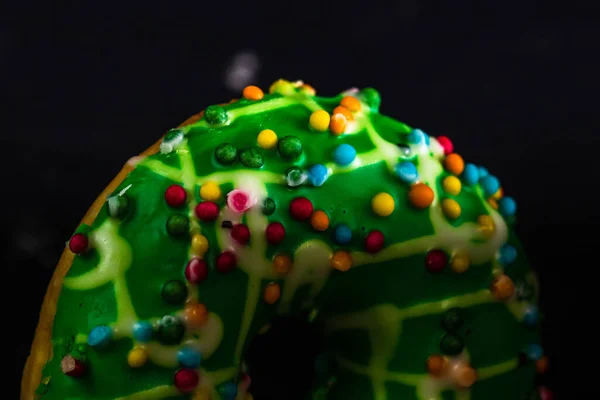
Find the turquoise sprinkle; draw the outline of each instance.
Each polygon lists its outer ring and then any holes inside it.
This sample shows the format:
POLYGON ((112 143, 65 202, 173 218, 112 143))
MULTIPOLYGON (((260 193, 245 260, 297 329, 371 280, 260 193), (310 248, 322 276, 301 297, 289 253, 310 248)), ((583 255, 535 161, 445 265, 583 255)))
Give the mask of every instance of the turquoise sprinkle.
POLYGON ((479 176, 480 179, 488 175, 490 175, 489 174, 488 170, 484 167, 483 166, 479 166, 478 168, 479 176))
POLYGON ((196 368, 200 366, 202 360, 202 356, 201 352, 193 348, 189 347, 184 347, 178 351, 177 356, 178 362, 185 367, 190 368, 196 368))
POLYGON ((500 249, 499 252, 499 262, 504 266, 506 266, 512 264, 516 259, 517 255, 517 251, 514 246, 508 244, 504 244, 500 249))
POLYGON ((469 163, 465 165, 463 172, 461 176, 465 184, 469 186, 475 185, 479 180, 479 170, 474 164, 470 163, 469 163))
POLYGON ((152 339, 153 329, 152 324, 148 322, 144 321, 139 321, 134 324, 133 329, 133 336, 136 341, 143 342, 148 342, 152 339))
POLYGON ((346 244, 350 242, 352 238, 352 232, 348 226, 344 224, 341 224, 337 225, 334 231, 334 235, 335 241, 339 244, 346 244))
POLYGON ((406 139, 408 143, 415 144, 421 144, 424 140, 424 133, 419 129, 414 129, 408 134, 406 139))
POLYGON ((93 347, 97 347, 102 346, 106 344, 111 340, 112 336, 112 329, 105 325, 100 325, 94 328, 93 328, 88 337, 87 341, 89 345, 93 347))
POLYGON ((505 196, 507 197, 502 197, 498 202, 498 209, 501 214, 505 217, 509 217, 513 216, 516 212, 516 203, 512 197, 511 197, 505 196))
POLYGON ((321 186, 326 180, 328 176, 328 170, 323 164, 317 164, 313 166, 308 170, 308 179, 310 183, 314 186, 321 186))
POLYGON ((403 161, 395 166, 395 171, 399 178, 403 181, 408 183, 412 183, 417 180, 418 174, 417 167, 411 162, 407 161, 403 161))
POLYGON ((423 133, 426 145, 429 146, 430 144, 430 136, 427 134, 423 133))
POLYGON ((335 163, 341 166, 346 166, 352 163, 355 158, 357 153, 354 147, 348 144, 341 144, 334 150, 333 154, 333 158, 335 163))
POLYGON ((486 196, 491 196, 497 192, 499 190, 500 186, 499 180, 494 176, 492 175, 487 175, 479 180, 479 184, 480 184, 486 196))
POLYGON ((539 312, 538 308, 534 305, 531 305, 526 308, 523 318, 523 322, 526 326, 531 327, 535 327, 537 324, 539 320, 539 312))
POLYGON ((538 344, 529 344, 531 345, 527 346, 526 353, 527 357, 532 360, 536 361, 543 357, 543 351, 542 347, 538 344))
POLYGON ((220 393, 224 399, 225 400, 234 400, 237 394, 237 387, 235 383, 233 382, 227 382, 220 387, 219 390, 220 393))

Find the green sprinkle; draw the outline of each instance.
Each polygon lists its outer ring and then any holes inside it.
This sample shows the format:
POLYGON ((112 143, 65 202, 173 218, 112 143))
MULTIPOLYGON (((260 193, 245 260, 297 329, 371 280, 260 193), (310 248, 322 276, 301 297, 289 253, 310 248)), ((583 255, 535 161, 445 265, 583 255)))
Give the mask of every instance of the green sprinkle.
POLYGON ((218 162, 223 165, 229 165, 234 163, 237 157, 237 149, 232 144, 228 143, 222 143, 216 147, 215 152, 215 157, 218 162))
POLYGON ((363 101, 368 105, 372 112, 379 112, 381 101, 381 97, 378 91, 373 88, 364 88, 359 94, 363 101))
POLYGON ((455 332, 461 327, 463 323, 462 310, 459 308, 451 308, 446 310, 442 316, 442 327, 448 332, 455 332))
POLYGON ((245 166, 249 168, 255 168, 255 169, 263 167, 264 161, 263 157, 258 150, 250 148, 240 150, 239 158, 241 163, 245 166))
POLYGON ((163 285, 161 294, 163 299, 168 303, 176 305, 179 304, 183 304, 187 298, 188 292, 187 288, 184 282, 180 280, 170 280, 163 285))
POLYGON ((464 342, 459 336, 449 333, 442 337, 440 344, 440 348, 443 353, 451 356, 458 355, 462 351, 464 347, 464 342))
POLYGON ((273 214, 276 208, 276 206, 275 201, 271 198, 266 198, 263 202, 262 209, 263 214, 268 216, 273 214))
POLYGON ((181 236, 189 231, 189 221, 187 217, 183 215, 179 215, 171 215, 168 219, 166 225, 167 232, 171 235, 176 236, 181 236))
POLYGON ((161 343, 168 345, 178 344, 181 340, 185 332, 185 328, 182 322, 179 318, 172 316, 166 316, 161 319, 159 324, 157 333, 158 339, 161 343))
POLYGON ((294 159, 298 157, 302 153, 303 147, 301 142, 299 138, 295 136, 289 135, 280 139, 278 143, 278 150, 281 156, 287 159, 294 159))
POLYGON ((205 111, 204 117, 208 123, 213 125, 218 124, 224 124, 228 120, 228 116, 226 110, 222 107, 218 105, 212 105, 207 107, 205 111))

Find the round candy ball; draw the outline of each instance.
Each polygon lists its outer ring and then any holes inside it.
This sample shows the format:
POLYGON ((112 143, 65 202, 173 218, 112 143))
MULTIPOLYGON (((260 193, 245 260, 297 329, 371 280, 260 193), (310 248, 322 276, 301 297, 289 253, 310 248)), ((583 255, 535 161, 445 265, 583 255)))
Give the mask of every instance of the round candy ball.
POLYGON ((241 245, 245 245, 249 242, 250 238, 250 231, 247 225, 243 224, 238 224, 234 225, 231 231, 231 236, 235 241, 241 245))
POLYGON ((90 332, 88 336, 87 341, 88 345, 95 347, 100 347, 105 345, 109 343, 112 338, 113 333, 111 328, 105 325, 100 325, 93 328, 90 332))
POLYGON ((286 159, 290 160, 295 159, 301 155, 303 148, 302 144, 299 138, 295 136, 289 135, 280 139, 278 143, 278 151, 281 156, 286 159))
POLYGON ((443 328, 448 332, 456 332, 463 325, 463 321, 462 310, 456 306, 445 311, 442 315, 442 319, 441 323, 443 328))
POLYGON ((471 163, 467 163, 465 166, 461 176, 463 180, 467 185, 471 186, 476 184, 479 180, 479 171, 478 167, 471 163))
POLYGON ((404 182, 408 183, 412 183, 416 181, 418 177, 418 172, 417 168, 414 163, 408 161, 404 161, 399 163, 395 167, 395 172, 398 177, 404 182))
POLYGON ((479 183, 484 192, 485 196, 491 196, 497 192, 499 190, 500 186, 499 180, 494 176, 492 175, 487 175, 479 180, 479 183))
POLYGON ((151 323, 146 321, 137 321, 133 326, 133 337, 136 341, 143 342, 148 342, 152 339, 153 333, 153 327, 151 323))
POLYGON ((161 293, 162 297, 167 303, 176 305, 179 304, 183 304, 187 298, 188 292, 187 288, 184 282, 180 280, 169 280, 163 285, 161 293))
POLYGON ((277 139, 278 139, 276 134, 273 130, 269 129, 263 129, 257 137, 257 142, 260 147, 266 149, 270 149, 274 148, 277 144, 277 139))
POLYGON ((499 260, 498 260, 503 266, 507 266, 513 263, 516 259, 517 255, 517 251, 515 247, 509 244, 505 244, 500 248, 499 253, 499 260))
POLYGON ((182 368, 176 371, 173 378, 175 387, 182 392, 187 393, 191 392, 195 389, 199 382, 199 377, 198 372, 193 369, 182 368))
POLYGON ((250 148, 242 149, 239 154, 239 157, 241 164, 249 168, 257 169, 262 167, 264 163, 263 157, 258 150, 250 148))
POLYGON ((539 312, 538 308, 534 305, 529 305, 525 310, 523 317, 523 322, 526 326, 531 327, 535 327, 537 324, 539 320, 539 312))
POLYGON ((424 133, 419 129, 413 129, 407 136, 406 140, 409 143, 417 145, 422 143, 424 140, 424 133))
POLYGON ((265 198, 262 205, 262 212, 263 214, 268 216, 273 214, 276 208, 276 206, 275 201, 271 198, 265 198))
POLYGON ((460 336, 450 333, 443 336, 440 342, 440 349, 443 353, 451 356, 455 356, 461 353, 464 348, 464 342, 460 336))
POLYGON ((437 137, 437 140, 446 155, 453 153, 454 149, 453 143, 452 142, 448 137, 444 136, 441 136, 437 137))
POLYGON ((501 214, 505 217, 510 217, 515 215, 517 206, 516 207, 516 203, 512 197, 505 196, 498 201, 498 209, 501 214))
POLYGON ((166 228, 169 235, 174 236, 181 236, 185 234, 189 231, 189 222, 188 218, 184 215, 175 214, 168 217, 166 224, 166 228))
POLYGON ((198 218, 203 221, 211 221, 215 220, 218 216, 219 212, 219 207, 217 203, 210 201, 203 201, 198 204, 195 208, 195 213, 198 218))
POLYGON ((374 230, 369 232, 365 238, 364 245, 366 251, 370 253, 376 253, 382 249, 385 242, 385 238, 382 232, 378 230, 374 230))
POLYGON ((236 147, 229 143, 222 143, 216 147, 215 152, 215 157, 218 163, 225 165, 229 165, 234 163, 237 158, 238 153, 236 147))
POLYGON ((182 321, 178 317, 172 316, 164 316, 160 321, 158 325, 157 334, 158 340, 162 343, 166 345, 170 345, 177 344, 181 341, 185 332, 185 327, 182 321))
POLYGON ((315 110, 311 115, 309 119, 309 126, 313 129, 319 131, 325 131, 328 129, 330 122, 330 117, 329 113, 324 110, 315 110))
POLYGON ((216 105, 212 105, 207 107, 204 114, 204 117, 209 124, 223 124, 228 120, 228 116, 226 110, 222 106, 216 105))
POLYGON ((395 202, 392 196, 388 193, 381 192, 377 194, 372 198, 371 205, 373 211, 376 215, 386 217, 392 214, 395 208, 395 202))
POLYGON ((284 227, 281 223, 275 222, 271 222, 267 227, 265 233, 266 238, 269 244, 278 244, 282 242, 285 237, 286 232, 284 227))
POLYGON ((292 217, 297 220, 301 221, 309 219, 313 211, 313 207, 312 202, 308 199, 304 197, 297 197, 290 202, 289 211, 292 217))
POLYGON ((228 382, 220 386, 218 390, 223 399, 224 400, 234 400, 237 395, 237 385, 233 382, 228 382))
POLYGON ((301 185, 307 179, 308 175, 303 172, 300 168, 296 167, 291 167, 287 169, 285 177, 286 182, 289 187, 296 187, 301 185))
POLYGON ((180 185, 174 184, 171 185, 165 190, 164 197, 167 204, 172 207, 180 207, 184 205, 187 199, 187 195, 185 189, 180 185))
POLYGON ((427 269, 431 272, 438 273, 444 269, 447 264, 448 260, 446 253, 442 250, 437 249, 433 249, 428 252, 425 258, 425 265, 427 269))
POLYGON ((68 245, 70 251, 76 254, 80 254, 86 251, 89 245, 89 241, 87 235, 80 233, 75 233, 71 238, 68 245))
POLYGON ((334 234, 334 238, 336 242, 337 243, 342 245, 346 244, 350 242, 352 238, 352 232, 350 228, 346 225, 344 224, 340 224, 335 227, 334 234))
POLYGON ((340 145, 334 150, 333 154, 333 158, 335 163, 341 166, 347 166, 351 164, 355 160, 357 153, 354 147, 346 143, 340 145))
POLYGON ((179 363, 185 367, 190 368, 197 368, 201 365, 202 357, 202 353, 198 350, 192 347, 182 347, 177 353, 177 359, 179 363))
POLYGON ((324 165, 320 164, 316 164, 311 167, 308 171, 308 179, 310 183, 314 186, 318 187, 323 185, 323 183, 327 180, 328 174, 328 169, 324 165))
POLYGON ((216 267, 219 272, 224 273, 229 272, 235 268, 237 264, 237 260, 235 254, 229 251, 224 251, 216 258, 216 267))

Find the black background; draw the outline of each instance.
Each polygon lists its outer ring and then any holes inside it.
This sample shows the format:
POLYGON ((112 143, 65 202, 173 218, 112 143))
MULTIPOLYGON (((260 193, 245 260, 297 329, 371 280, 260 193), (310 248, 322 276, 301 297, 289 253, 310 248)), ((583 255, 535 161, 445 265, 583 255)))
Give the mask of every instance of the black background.
MULTIPOLYGON (((597 345, 593 330, 594 312, 585 310, 594 303, 594 272, 598 267, 598 212, 595 197, 599 177, 596 157, 598 144, 599 24, 594 3, 537 1, 451 1, 407 0, 382 3, 351 3, 298 2, 260 5, 256 2, 153 2, 127 3, 89 2, 15 2, 4 15, 0 39, 0 61, 4 117, 2 123, 4 202, 2 221, 4 266, 10 273, 5 288, 13 299, 8 308, 19 306, 18 322, 7 324, 16 336, 16 365, 10 388, 16 390, 29 349, 43 295, 64 244, 91 203, 129 157, 142 151, 166 130, 207 106, 240 95, 225 85, 225 72, 236 54, 253 51, 261 65, 250 81, 265 88, 277 78, 302 79, 327 96, 351 87, 375 86, 382 93, 382 111, 430 134, 450 136, 464 159, 485 165, 500 178, 506 191, 518 200, 518 229, 532 263, 540 273, 544 315, 544 346, 552 361, 545 380, 560 398, 569 399, 596 392, 594 382, 582 380, 587 368, 582 362, 597 345)), ((277 391, 298 383, 297 363, 271 358, 282 349, 264 353, 265 362, 277 362, 287 379, 277 391)), ((298 354, 307 349, 307 343, 289 351, 298 354)), ((291 337, 286 343, 303 343, 291 337)))

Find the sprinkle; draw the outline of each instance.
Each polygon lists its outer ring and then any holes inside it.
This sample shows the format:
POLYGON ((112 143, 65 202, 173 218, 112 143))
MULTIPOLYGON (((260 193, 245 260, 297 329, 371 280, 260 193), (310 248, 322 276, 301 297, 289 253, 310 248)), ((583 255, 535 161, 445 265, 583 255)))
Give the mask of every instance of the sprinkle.
POLYGON ((281 292, 281 288, 279 284, 275 282, 271 282, 265 286, 263 298, 265 303, 270 304, 274 304, 280 298, 281 292))
POLYGON ((515 247, 509 244, 505 244, 500 248, 499 253, 499 262, 504 266, 506 266, 512 264, 516 259, 517 255, 517 251, 515 247))
POLYGON ((300 89, 300 91, 311 96, 312 96, 316 95, 316 91, 311 85, 307 84, 302 84, 299 89, 300 89))
POLYGON ((325 131, 328 129, 330 122, 330 115, 324 110, 315 110, 311 115, 309 119, 309 126, 313 129, 317 131, 325 131))
POLYGON ((352 260, 351 256, 347 251, 343 250, 336 250, 333 254, 330 260, 331 267, 339 271, 343 272, 347 271, 351 268, 352 264, 352 260))
POLYGON ((201 257, 202 256, 206 253, 209 247, 208 239, 203 235, 197 233, 192 236, 191 243, 191 247, 193 252, 197 255, 201 257))
POLYGON ((321 232, 327 230, 329 226, 329 217, 324 211, 318 210, 314 212, 313 212, 310 218, 310 222, 313 229, 321 232))
POLYGON ((264 164, 264 160, 263 156, 259 152, 259 151, 253 148, 248 148, 240 150, 239 155, 239 159, 242 164, 246 167, 256 169, 261 168, 264 164))
POLYGON ((429 207, 433 201, 434 197, 434 193, 432 189, 427 185, 423 183, 417 183, 412 185, 408 195, 410 203, 414 206, 421 209, 429 207))
POLYGON ((302 153, 303 147, 301 142, 299 138, 293 135, 289 135, 280 139, 278 143, 278 151, 281 156, 286 159, 291 160, 298 158, 302 153))
POLYGON ((335 242, 342 245, 350 242, 352 238, 352 232, 348 226, 344 224, 338 224, 335 228, 334 233, 335 242))
POLYGON ((447 177, 443 179, 442 184, 444 191, 451 195, 455 196, 459 194, 461 190, 462 186, 461 182, 457 177, 453 176, 447 176, 447 177))
POLYGON ((347 124, 347 120, 343 114, 336 114, 331 117, 331 120, 329 126, 330 130, 333 135, 340 135, 344 133, 346 129, 347 124))
POLYGON ((228 119, 227 113, 223 107, 218 105, 212 105, 207 107, 204 114, 204 117, 209 124, 213 125, 220 124, 224 124, 228 119))
POLYGON ((86 371, 85 365, 82 361, 75 358, 71 355, 67 355, 62 358, 60 365, 61 370, 65 375, 73 377, 78 377, 83 375, 86 371))
POLYGON ((444 160, 444 166, 446 170, 453 174, 457 176, 461 174, 464 168, 464 162, 461 156, 455 153, 450 153, 452 154, 448 154, 444 160))
POLYGON ((462 173, 461 176, 466 185, 472 186, 476 184, 479 180, 479 171, 478 167, 471 163, 467 163, 469 164, 466 164, 462 173))
POLYGON ((498 208, 501 214, 505 217, 509 217, 513 216, 516 212, 516 203, 512 197, 502 197, 498 202, 498 208))
POLYGON ((297 220, 301 221, 309 219, 313 211, 313 207, 312 202, 308 199, 304 197, 297 197, 290 202, 289 211, 292 217, 297 220))
POLYGON ((439 355, 432 355, 428 357, 426 364, 426 368, 429 373, 434 376, 439 377, 443 375, 447 372, 448 366, 448 362, 447 358, 439 355))
POLYGON ((463 318, 462 311, 459 307, 454 307, 446 310, 443 312, 441 320, 442 328, 448 332, 457 332, 459 328, 463 325, 463 318))
POLYGON ((438 273, 444 269, 447 264, 448 258, 445 252, 439 249, 433 249, 428 252, 425 258, 425 266, 429 272, 438 273))
POLYGON ((127 195, 123 193, 110 196, 107 199, 107 207, 108 215, 113 218, 124 218, 127 214, 131 207, 131 201, 127 195))
POLYGON ((529 305, 525 310, 523 317, 523 322, 526 326, 531 327, 535 327, 537 324, 539 320, 539 311, 536 305, 529 305))
POLYGON ((245 245, 249 242, 250 238, 250 231, 248 227, 244 224, 237 224, 232 228, 231 232, 231 236, 235 241, 241 245, 245 245))
POLYGON ((236 147, 229 143, 222 143, 215 148, 215 157, 218 163, 225 165, 230 165, 234 163, 237 158, 237 151, 236 147))
POLYGON ((184 393, 188 393, 193 391, 199 383, 199 376, 197 371, 193 369, 187 369, 183 368, 176 371, 173 378, 174 384, 178 390, 184 393))
POLYGON ((456 200, 447 198, 442 201, 442 209, 444 213, 448 218, 453 220, 458 218, 461 214, 461 208, 459 204, 456 200))
POLYGON ((354 118, 352 112, 345 107, 340 105, 340 106, 335 107, 332 114, 334 115, 337 114, 343 114, 347 121, 352 121, 354 118))
POLYGON ((188 293, 187 287, 183 281, 179 280, 169 280, 163 285, 161 293, 163 300, 170 304, 176 305, 181 304, 186 300, 188 293))
POLYGON ((277 254, 273 260, 273 268, 276 273, 281 276, 285 276, 290 272, 292 265, 292 261, 289 255, 285 254, 277 254))
POLYGON ((488 170, 484 167, 483 166, 479 166, 478 169, 478 174, 480 179, 488 175, 489 174, 488 170))
POLYGON ((448 137, 444 136, 440 136, 436 138, 438 142, 443 149, 445 155, 449 155, 449 154, 453 153, 454 149, 453 143, 451 141, 448 137))
POLYGON ((277 81, 273 82, 269 88, 269 93, 273 94, 274 93, 278 93, 284 95, 290 95, 294 93, 294 87, 292 83, 286 80, 282 79, 278 79, 277 81))
POLYGON ((271 198, 265 198, 262 205, 262 212, 263 214, 268 216, 273 214, 276 208, 276 206, 275 201, 271 198))
POLYGON ((269 129, 264 129, 258 134, 257 138, 257 142, 260 147, 266 149, 272 149, 276 147, 278 138, 276 134, 273 130, 269 129))
POLYGON ((361 110, 362 107, 360 101, 356 98, 352 96, 344 96, 340 102, 340 105, 346 108, 352 112, 356 112, 361 110))
POLYGON ((170 315, 166 315, 159 321, 157 333, 158 339, 161 343, 167 345, 171 345, 178 344, 181 340, 185 332, 185 327, 182 322, 178 317, 170 315))
POLYGON ((217 203, 210 201, 203 201, 198 204, 195 208, 195 213, 198 218, 203 221, 207 222, 215 220, 218 216, 219 212, 219 207, 217 203))
POLYGON ((164 196, 165 200, 169 206, 174 207, 180 207, 184 205, 186 201, 187 195, 185 190, 182 186, 174 184, 168 187, 165 191, 164 196))
POLYGON ((547 356, 543 356, 537 360, 536 361, 535 366, 536 364, 536 372, 539 374, 544 374, 548 369, 549 365, 549 361, 547 356))
POLYGON ((112 338, 112 333, 113 333, 111 328, 105 325, 100 325, 93 328, 89 334, 87 340, 88 345, 95 347, 100 347, 106 345, 112 338))
POLYGON ((538 344, 531 344, 529 345, 528 345, 526 350, 525 352, 528 358, 535 361, 540 360, 543 355, 543 351, 542 347, 538 344))
POLYGON ((224 400, 234 400, 237 395, 237 385, 233 382, 228 382, 224 384, 218 390, 224 400))
POLYGON ((322 186, 327 179, 328 175, 328 169, 324 165, 320 164, 314 164, 308 171, 308 179, 311 184, 316 187, 322 186))
POLYGON ((406 138, 407 142, 412 144, 419 145, 423 142, 425 138, 424 136, 425 134, 419 129, 413 129, 407 136, 406 138))
POLYGON ((451 356, 455 356, 461 353, 464 348, 464 342, 460 336, 450 333, 446 333, 442 338, 440 342, 440 349, 443 353, 451 356))
POLYGON ((368 105, 372 112, 378 112, 381 102, 381 97, 379 93, 376 89, 372 88, 366 88, 361 90, 359 94, 362 100, 368 105))
POLYGON ((166 224, 166 229, 169 235, 176 236, 181 236, 189 231, 189 222, 188 218, 184 215, 175 214, 168 217, 166 224))
POLYGON ((392 196, 388 193, 381 192, 377 194, 372 198, 371 205, 373 212, 377 215, 385 217, 391 215, 395 208, 395 202, 392 196))
POLYGON ((137 321, 133 326, 133 337, 136 341, 141 342, 148 342, 152 339, 153 331, 153 327, 151 323, 146 321, 137 321))
POLYGON ((483 190, 485 195, 487 196, 491 196, 499 190, 500 186, 499 180, 494 176, 492 175, 487 175, 479 180, 479 183, 483 190))
POLYGON ((307 180, 308 174, 304 173, 300 168, 296 167, 291 167, 287 169, 285 177, 286 182, 289 187, 295 187, 299 186, 307 180))
POLYGON ((86 251, 89 245, 89 241, 87 235, 80 233, 76 233, 70 238, 68 245, 70 251, 76 254, 80 254, 86 251))
POLYGON ((544 386, 540 386, 539 388, 538 386, 537 395, 540 396, 535 399, 539 398, 539 400, 554 400, 554 395, 552 391, 548 388, 544 386))
POLYGON ((193 328, 199 327, 205 324, 208 318, 208 310, 204 304, 194 302, 186 304, 184 311, 184 319, 187 325, 193 328))
POLYGON ((477 223, 479 226, 479 231, 485 238, 489 238, 490 237, 494 234, 495 230, 495 223, 492 217, 488 215, 480 215, 477 219, 477 223))
POLYGON ((502 198, 504 194, 503 192, 503 188, 501 187, 500 187, 497 192, 492 195, 492 198, 498 200, 502 198))
POLYGON ((365 250, 369 253, 376 253, 382 249, 384 245, 385 240, 384 236, 382 232, 378 230, 374 230, 369 232, 366 237, 364 243, 365 250))
POLYGON ((414 163, 407 161, 403 161, 395 165, 395 172, 398 177, 404 182, 409 183, 414 183, 418 178, 418 171, 414 163))
POLYGON ((230 209, 239 214, 242 214, 252 207, 257 202, 256 198, 246 191, 241 189, 235 189, 228 193, 227 198, 227 204, 230 209))
POLYGON ((226 229, 231 229, 233 228, 233 224, 232 221, 228 220, 223 220, 221 223, 221 228, 226 229))
POLYGON ((259 87, 250 85, 245 87, 242 94, 245 99, 252 100, 260 100, 264 97, 264 93, 263 92, 259 87))
POLYGON ((184 274, 187 280, 191 283, 197 284, 203 281, 207 278, 208 274, 208 267, 205 261, 199 258, 194 257, 190 260, 186 266, 184 274))
POLYGON ((185 367, 195 369, 193 368, 197 368, 201 365, 202 357, 202 353, 198 350, 192 347, 182 347, 177 353, 177 359, 180 364, 185 367))
POLYGON ((477 374, 474 368, 470 366, 466 365, 461 365, 460 367, 454 368, 452 372, 454 380, 458 386, 464 388, 468 388, 472 386, 476 382, 477 378, 477 374))
POLYGON ((491 291, 493 295, 496 299, 501 301, 505 301, 512 297, 515 291, 514 284, 508 276, 503 274, 499 276, 492 282, 491 291))
POLYGON ((286 232, 284 227, 281 223, 275 222, 271 222, 267 227, 265 233, 267 241, 271 244, 278 244, 282 242, 285 237, 286 232))
POLYGON ((216 266, 217 270, 221 273, 227 273, 233 270, 237 266, 237 262, 235 254, 229 251, 224 251, 218 255, 216 261, 216 266))
POLYGON ((172 129, 164 135, 160 145, 160 152, 163 154, 167 154, 172 152, 177 146, 183 142, 184 138, 184 132, 179 129, 172 129))
POLYGON ((221 196, 221 190, 219 186, 216 182, 212 181, 208 181, 203 183, 200 189, 200 197, 204 200, 213 201, 217 201, 221 196))
POLYGON ((470 258, 467 252, 462 250, 455 253, 452 257, 450 264, 452 271, 456 273, 461 274, 465 272, 469 269, 470 265, 470 258))
POLYGON ((335 163, 341 166, 347 166, 351 164, 355 160, 357 153, 354 147, 348 144, 343 143, 339 145, 333 152, 333 158, 335 163))
POLYGON ((127 357, 127 361, 130 367, 135 368, 139 368, 146 364, 148 360, 148 355, 145 349, 139 347, 135 347, 129 351, 127 357))

